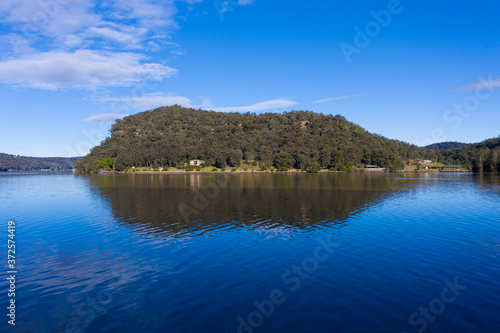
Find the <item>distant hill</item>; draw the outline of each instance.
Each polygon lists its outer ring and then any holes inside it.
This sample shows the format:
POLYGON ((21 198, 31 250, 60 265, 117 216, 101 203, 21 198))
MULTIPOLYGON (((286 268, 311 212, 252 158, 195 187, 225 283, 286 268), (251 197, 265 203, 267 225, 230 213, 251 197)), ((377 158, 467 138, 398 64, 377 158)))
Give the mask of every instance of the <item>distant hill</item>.
POLYGON ((456 148, 462 148, 466 146, 471 145, 467 143, 455 142, 450 141, 446 142, 436 143, 429 145, 425 147, 429 149, 442 150, 456 148))
POLYGON ((439 153, 442 157, 445 163, 450 164, 460 164, 468 167, 477 172, 500 172, 500 137, 486 140, 479 143, 466 144, 464 147, 453 147, 445 149, 438 149, 439 153))
POLYGON ((274 113, 257 114, 253 113, 227 113, 183 108, 179 106, 170 106, 144 112, 118 120, 111 128, 112 136, 104 141, 101 145, 92 149, 91 153, 75 164, 76 170, 84 172, 94 172, 103 167, 112 168, 119 171, 132 166, 174 166, 181 165, 190 159, 201 159, 217 167, 231 167, 238 166, 242 160, 254 161, 264 166, 306 168, 312 166, 343 169, 359 165, 370 164, 393 169, 400 169, 404 167, 403 160, 427 157, 430 150, 396 140, 392 140, 370 132, 338 115, 334 116, 306 111, 293 111, 280 114, 274 113))
POLYGON ((0 171, 7 171, 11 170, 20 171, 32 171, 45 169, 56 170, 71 170, 75 161, 81 159, 81 157, 66 158, 58 157, 49 157, 45 158, 21 156, 17 155, 12 155, 0 153, 0 171))
POLYGON ((491 139, 485 140, 479 143, 471 144, 470 146, 476 149, 479 149, 486 148, 491 150, 498 149, 500 148, 500 135, 499 137, 491 139))

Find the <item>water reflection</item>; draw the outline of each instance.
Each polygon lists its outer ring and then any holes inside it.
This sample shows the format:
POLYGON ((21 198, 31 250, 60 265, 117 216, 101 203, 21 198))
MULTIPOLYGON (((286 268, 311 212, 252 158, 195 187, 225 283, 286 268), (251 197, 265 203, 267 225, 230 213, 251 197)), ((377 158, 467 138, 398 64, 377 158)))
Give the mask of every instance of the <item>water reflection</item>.
MULTIPOLYGON (((457 277, 469 287, 428 329, 441 332, 496 332, 498 327, 500 235, 498 225, 499 175, 447 174, 415 174, 380 175, 347 174, 309 175, 223 175, 219 174, 151 175, 9 175, 0 177, 0 211, 19 222, 19 292, 16 297, 17 332, 238 332, 236 318, 255 312, 254 300, 265 301, 271 290, 278 288, 286 293, 287 300, 259 330, 266 332, 295 331, 327 332, 332 331, 388 332, 415 329, 408 324, 408 316, 440 295, 443 279, 457 277), (304 261, 317 246, 317 237, 330 237, 342 247, 293 293, 282 279, 283 272, 304 261), (191 209, 186 217, 180 207, 191 209)), ((8 281, 4 280, 0 285, 6 291, 8 281)))
POLYGON ((478 185, 484 194, 496 195, 496 196, 500 195, 500 173, 485 173, 481 174, 473 174, 472 179, 476 185, 478 185))
POLYGON ((406 191, 411 185, 405 180, 392 179, 389 175, 337 174, 288 174, 262 175, 242 174, 236 175, 188 174, 184 175, 95 175, 87 176, 92 189, 110 203, 113 214, 117 220, 151 233, 179 237, 194 233, 202 233, 227 228, 263 228, 280 233, 297 229, 315 228, 342 224, 351 216, 390 196, 406 191))

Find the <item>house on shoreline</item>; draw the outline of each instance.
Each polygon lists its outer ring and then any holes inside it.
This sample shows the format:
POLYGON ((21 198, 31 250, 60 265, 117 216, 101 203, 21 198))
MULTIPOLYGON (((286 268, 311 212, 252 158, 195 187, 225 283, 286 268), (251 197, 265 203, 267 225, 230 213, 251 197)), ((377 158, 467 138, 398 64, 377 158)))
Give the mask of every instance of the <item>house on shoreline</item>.
POLYGON ((189 164, 191 166, 200 166, 200 165, 205 163, 205 161, 201 160, 191 160, 189 164))
POLYGON ((457 170, 458 170, 462 169, 461 165, 444 165, 442 169, 446 171, 457 170))

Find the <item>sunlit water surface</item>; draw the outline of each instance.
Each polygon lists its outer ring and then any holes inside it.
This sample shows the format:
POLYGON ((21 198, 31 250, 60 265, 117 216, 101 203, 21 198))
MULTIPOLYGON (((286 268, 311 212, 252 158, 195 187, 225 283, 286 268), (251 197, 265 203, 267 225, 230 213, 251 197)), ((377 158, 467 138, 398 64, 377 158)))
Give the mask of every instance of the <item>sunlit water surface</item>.
POLYGON ((411 332, 500 332, 500 175, 446 174, 400 174, 210 175, 84 175, 40 173, 0 173, 0 211, 4 232, 5 272, 7 268, 7 221, 16 222, 17 268, 15 329, 7 324, 7 280, 1 280, 2 331, 20 332, 411 332))

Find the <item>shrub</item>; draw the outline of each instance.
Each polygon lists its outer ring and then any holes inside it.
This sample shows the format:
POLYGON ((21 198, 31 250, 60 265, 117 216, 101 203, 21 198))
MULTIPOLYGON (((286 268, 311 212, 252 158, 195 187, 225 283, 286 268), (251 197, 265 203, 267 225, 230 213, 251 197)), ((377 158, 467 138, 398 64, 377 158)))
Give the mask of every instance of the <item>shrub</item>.
POLYGON ((234 172, 238 170, 236 168, 232 168, 231 171, 232 172, 234 172))
POLYGON ((338 167, 338 171, 350 172, 352 171, 352 167, 349 165, 345 166, 347 165, 342 165, 338 167))
POLYGON ((284 166, 283 166, 279 168, 278 171, 283 172, 288 172, 289 170, 289 168, 284 166))
POLYGON ((215 167, 214 166, 211 170, 213 171, 211 172, 216 172, 219 170, 215 167))

